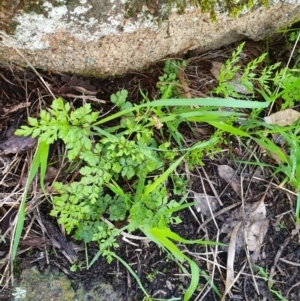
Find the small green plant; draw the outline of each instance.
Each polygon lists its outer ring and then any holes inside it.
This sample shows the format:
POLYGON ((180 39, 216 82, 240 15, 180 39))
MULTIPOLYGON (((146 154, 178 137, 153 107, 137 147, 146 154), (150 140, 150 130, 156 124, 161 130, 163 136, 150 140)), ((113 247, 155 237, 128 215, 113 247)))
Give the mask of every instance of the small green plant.
POLYGON ((237 48, 232 54, 232 57, 226 61, 225 65, 222 65, 218 79, 218 86, 213 92, 220 94, 226 97, 241 97, 241 94, 250 94, 254 95, 255 89, 255 84, 257 83, 261 89, 271 96, 270 84, 275 80, 273 78, 274 72, 280 65, 280 63, 275 63, 274 65, 268 66, 264 68, 259 77, 256 71, 259 65, 263 62, 267 55, 267 53, 262 54, 261 56, 254 60, 249 62, 243 70, 238 63, 240 60, 242 51, 245 43, 241 43, 237 48), (243 87, 243 93, 240 92, 241 88, 239 87, 243 87))
POLYGON ((84 263, 82 262, 74 262, 71 267, 70 270, 70 271, 75 272, 79 270, 80 272, 82 269, 82 267, 84 263))
MULTIPOLYGON (((297 39, 300 33, 300 31, 298 30, 292 30, 289 34, 288 40, 290 40, 288 41, 294 43, 297 39)), ((288 45, 291 46, 288 48, 291 48, 292 45, 288 45)))
POLYGON ((284 221, 280 221, 279 226, 279 227, 281 230, 286 228, 284 221))
POLYGON ((177 97, 181 94, 177 91, 179 91, 180 83, 178 79, 178 75, 180 68, 183 68, 187 66, 187 62, 183 60, 184 61, 174 60, 167 60, 163 69, 164 73, 163 75, 159 77, 159 81, 157 84, 157 86, 161 95, 161 99, 167 99, 175 97, 177 97))
MULTIPOLYGON (((198 266, 177 247, 174 242, 185 244, 219 244, 215 242, 198 240, 193 241, 185 240, 169 229, 170 225, 181 222, 178 216, 174 216, 174 213, 191 205, 182 204, 188 194, 184 194, 184 178, 175 176, 174 171, 191 153, 200 151, 218 143, 218 137, 214 136, 207 141, 201 141, 186 149, 171 148, 170 141, 158 143, 154 138, 154 133, 158 120, 152 116, 159 116, 159 124, 197 121, 207 121, 219 128, 224 127, 224 121, 231 116, 240 114, 232 112, 219 112, 219 106, 260 108, 267 107, 267 103, 235 100, 224 104, 221 99, 212 98, 187 100, 183 99, 148 101, 134 107, 127 99, 127 91, 123 90, 111 96, 111 100, 120 111, 101 119, 97 112, 93 112, 90 104, 86 104, 74 110, 61 98, 54 100, 50 108, 46 110, 41 110, 39 118, 28 118, 29 126, 23 126, 15 134, 20 135, 38 137, 39 141, 26 187, 28 188, 39 168, 42 189, 46 194, 43 181, 46 170, 49 145, 59 139, 65 144, 67 159, 79 168, 80 178, 71 183, 57 182, 53 184, 57 194, 51 197, 53 206, 51 215, 57 217, 59 223, 63 225, 68 233, 74 233, 75 238, 83 241, 86 245, 91 242, 97 243, 99 250, 91 262, 88 267, 101 255, 109 262, 116 258, 129 268, 127 264, 115 254, 114 250, 119 246, 116 239, 123 231, 132 232, 138 229, 175 259, 185 274, 189 273, 182 263, 186 262, 190 265, 191 282, 184 295, 184 300, 189 300, 197 287, 200 275, 198 266), (183 196, 180 201, 169 197, 167 183, 168 178, 177 186, 174 192, 183 196), (112 225, 113 221, 125 221, 125 226, 119 230, 112 225), (204 106, 216 106, 214 110, 206 111, 204 106), (201 106, 201 108, 191 110, 189 106, 201 106)), ((26 194, 25 192, 20 209, 22 219, 18 222, 14 247, 15 251, 24 220, 26 194)), ((235 131, 234 126, 227 126, 226 130, 235 131)))
MULTIPOLYGON (((300 70, 292 70, 288 68, 284 68, 277 72, 276 71, 276 75, 274 77, 274 82, 276 86, 280 88, 281 92, 280 95, 283 99, 282 108, 283 109, 294 107, 295 103, 299 100, 300 94, 300 89, 299 85, 300 81, 300 70)), ((274 98, 278 98, 280 96, 275 93, 272 95, 270 95, 274 98)))
POLYGON ((148 273, 146 277, 149 282, 153 282, 154 281, 156 276, 159 272, 159 271, 155 269, 156 270, 154 270, 150 273, 148 273))
POLYGON ((244 45, 242 42, 232 54, 232 57, 226 61, 225 65, 222 65, 218 79, 218 85, 213 92, 228 97, 242 97, 242 94, 252 94, 253 97, 257 91, 260 95, 261 94, 271 102, 280 97, 283 99, 282 110, 294 106, 296 101, 298 101, 300 96, 300 70, 296 69, 284 68, 279 69, 280 63, 276 63, 272 65, 264 67, 260 73, 255 72, 260 64, 262 64, 268 53, 263 54, 256 59, 248 63, 243 70, 240 65, 238 65, 244 45), (279 94, 277 89, 281 89, 279 94))
POLYGON ((280 132, 283 138, 286 143, 289 150, 289 155, 286 156, 287 162, 282 161, 282 162, 275 171, 275 173, 281 173, 285 175, 287 179, 295 188, 298 193, 296 208, 295 213, 296 220, 296 224, 299 225, 300 223, 300 158, 299 160, 300 145, 299 130, 300 132, 299 121, 297 123, 289 128, 283 130, 278 127, 275 127, 278 132, 280 132))
POLYGON ((0 244, 1 242, 6 243, 5 236, 1 234, 1 229, 0 232, 0 244))

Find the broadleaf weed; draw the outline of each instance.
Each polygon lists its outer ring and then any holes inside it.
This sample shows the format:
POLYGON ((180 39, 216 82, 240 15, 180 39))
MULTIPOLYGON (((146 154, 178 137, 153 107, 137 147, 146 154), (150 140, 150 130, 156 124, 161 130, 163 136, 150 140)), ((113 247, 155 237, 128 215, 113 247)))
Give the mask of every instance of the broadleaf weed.
MULTIPOLYGON (((185 208, 182 204, 169 196, 167 182, 170 178, 174 184, 174 194, 186 194, 184 177, 176 177, 173 172, 185 159, 192 164, 200 164, 202 155, 218 149, 218 144, 222 139, 222 132, 218 131, 207 141, 200 141, 190 147, 182 148, 178 128, 181 122, 208 122, 222 125, 229 117, 242 115, 240 113, 219 111, 219 106, 259 108, 266 107, 268 102, 252 102, 237 100, 225 102, 221 99, 165 99, 153 101, 146 100, 136 107, 127 101, 127 91, 123 90, 111 95, 111 101, 115 104, 119 111, 103 118, 93 111, 90 104, 85 104, 77 109, 72 109, 70 105, 60 98, 53 101, 49 109, 41 110, 39 118, 30 118, 28 122, 29 126, 23 126, 15 133, 18 135, 38 137, 39 142, 48 146, 59 139, 65 144, 67 158, 71 165, 79 168, 79 177, 71 183, 57 182, 52 184, 57 194, 52 196, 53 209, 50 214, 57 217, 58 222, 64 226, 68 234, 74 233, 76 239, 84 241, 85 245, 91 242, 98 243, 99 251, 88 267, 102 254, 109 262, 117 257, 113 250, 119 246, 115 239, 124 231, 132 232, 139 229, 178 259, 188 261, 192 272, 192 281, 189 289, 185 295, 184 300, 188 300, 196 289, 199 275, 198 267, 194 262, 180 252, 166 235, 171 224, 182 222, 180 218, 172 213, 185 208), (154 135, 158 123, 162 126, 167 125, 173 132, 173 137, 177 145, 169 137, 158 143, 154 135), (121 230, 117 229, 103 219, 104 213, 110 221, 124 221, 125 225, 121 230), (198 109, 190 109, 190 106, 202 106, 198 109), (114 126, 110 126, 110 121, 114 121, 114 126)), ((189 243, 173 233, 170 238, 185 243, 189 243)), ((229 132, 238 131, 234 127, 226 126, 229 132)), ((176 80, 174 76, 169 79, 176 80)))

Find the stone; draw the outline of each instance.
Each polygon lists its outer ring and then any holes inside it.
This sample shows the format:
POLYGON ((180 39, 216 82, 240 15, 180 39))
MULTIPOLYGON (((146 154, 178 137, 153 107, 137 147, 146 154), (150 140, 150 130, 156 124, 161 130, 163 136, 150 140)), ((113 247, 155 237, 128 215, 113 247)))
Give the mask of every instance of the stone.
POLYGON ((12 295, 11 301, 21 300, 28 301, 33 301, 31 300, 40 301, 48 300, 59 301, 72 301, 75 297, 75 293, 71 285, 71 281, 63 274, 55 270, 46 269, 44 273, 40 273, 36 267, 31 267, 33 268, 24 269, 21 275, 21 281, 17 283, 13 290, 12 295))
POLYGON ((37 267, 31 267, 23 270, 20 279, 17 280, 12 292, 11 301, 23 300, 24 301, 43 301, 47 300, 58 301, 82 301, 86 300, 93 301, 104 301, 108 300, 113 301, 120 301, 124 300, 121 291, 117 291, 108 283, 101 279, 84 279, 89 283, 88 287, 81 282, 69 279, 68 277, 55 268, 48 267, 42 272, 39 271, 37 267))
MULTIPOLYGON (((270 5, 266 8, 261 4, 248 9, 244 8, 238 17, 234 18, 216 7, 217 22, 212 22, 210 13, 203 13, 198 7, 187 6, 184 12, 180 14, 177 7, 167 7, 168 0, 160 1, 153 1, 105 0, 46 0, 9 0, 0 4, 0 28, 2 32, 2 39, 0 47, 0 61, 12 61, 18 64, 25 65, 29 63, 38 68, 47 69, 54 72, 67 72, 102 77, 124 74, 132 70, 141 70, 167 57, 185 53, 190 50, 194 50, 198 53, 209 51, 234 42, 247 39, 259 40, 273 33, 279 28, 285 27, 300 18, 300 0, 270 0, 270 5)), ((192 3, 198 1, 186 1, 192 3)))

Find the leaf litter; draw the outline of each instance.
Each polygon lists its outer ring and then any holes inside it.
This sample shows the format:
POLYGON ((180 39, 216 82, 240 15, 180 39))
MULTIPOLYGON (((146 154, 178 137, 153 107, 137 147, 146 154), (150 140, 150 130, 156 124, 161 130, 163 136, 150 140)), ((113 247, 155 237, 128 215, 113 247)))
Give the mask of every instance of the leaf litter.
POLYGON ((217 199, 215 196, 211 196, 204 193, 197 193, 193 191, 192 192, 194 195, 194 199, 196 203, 195 206, 196 210, 206 216, 211 216, 213 212, 214 212, 219 208, 219 204, 217 199))
MULTIPOLYGON (((243 202, 242 206, 232 211, 229 218, 225 220, 221 228, 221 233, 227 234, 223 242, 228 243, 228 250, 225 290, 222 300, 225 300, 225 296, 227 295, 235 281, 234 264, 235 258, 235 254, 240 254, 242 250, 247 250, 252 253, 250 257, 251 263, 255 263, 259 259, 261 247, 268 229, 269 223, 266 214, 266 209, 264 201, 269 187, 268 187, 260 201, 255 203, 243 202)), ((237 175, 235 170, 229 166, 225 165, 218 165, 218 171, 219 175, 224 181, 230 185, 237 195, 241 196, 241 180, 237 175)))
POLYGON ((264 202, 264 198, 260 201, 255 203, 247 203, 240 207, 236 209, 232 212, 230 217, 224 222, 221 229, 221 233, 228 234, 225 242, 232 238, 231 235, 233 230, 238 224, 242 222, 241 226, 235 240, 235 249, 238 255, 246 245, 249 251, 254 252, 252 255, 253 262, 257 261, 259 254, 260 248, 263 242, 264 237, 268 229, 269 222, 266 216, 266 210, 264 202))
POLYGON ((275 125, 283 126, 287 126, 291 125, 295 122, 300 118, 300 114, 298 111, 291 109, 287 109, 285 110, 279 111, 266 117, 264 117, 264 121, 268 124, 275 125))
POLYGON ((227 183, 229 184, 236 194, 240 196, 241 192, 241 186, 240 179, 237 175, 235 170, 231 167, 226 165, 220 165, 216 168, 218 168, 218 173, 221 178, 227 183))

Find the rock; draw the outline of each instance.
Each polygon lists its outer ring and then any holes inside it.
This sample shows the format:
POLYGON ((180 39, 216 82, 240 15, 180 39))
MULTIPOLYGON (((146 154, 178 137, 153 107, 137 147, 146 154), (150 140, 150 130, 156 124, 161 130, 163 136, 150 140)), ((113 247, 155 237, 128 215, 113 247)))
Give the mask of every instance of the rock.
POLYGON ((20 281, 16 284, 13 290, 11 301, 15 301, 19 300, 26 301, 43 301, 47 300, 58 301, 83 301, 87 300, 92 301, 121 301, 124 299, 121 293, 114 290, 112 286, 98 279, 90 279, 88 288, 81 283, 80 282, 72 281, 56 269, 48 268, 45 271, 41 272, 35 267, 27 268, 23 270, 20 281))
POLYGON ((33 268, 24 269, 21 275, 21 281, 15 287, 13 291, 11 301, 21 300, 24 301, 43 301, 47 300, 60 301, 70 301, 74 300, 75 294, 74 290, 71 286, 71 282, 65 275, 60 273, 56 270, 45 269, 44 273, 40 273, 38 269, 33 267, 33 268))
POLYGON ((2 40, 0 48, 0 59, 6 61, 13 61, 19 64, 27 65, 25 58, 34 66, 57 72, 68 72, 103 77, 111 75, 123 74, 131 70, 140 70, 168 56, 184 53, 190 50, 196 50, 202 52, 218 48, 236 41, 248 39, 259 40, 300 18, 300 0, 270 0, 270 6, 266 8, 258 5, 251 9, 245 9, 238 18, 232 18, 226 13, 217 11, 217 21, 213 23, 208 13, 203 13, 197 8, 190 6, 186 8, 185 13, 181 14, 177 13, 166 5, 171 1, 113 0, 100 1, 94 0, 81 0, 77 1, 55 0, 24 1, 16 0, 3 2, 0 15, 0 28, 8 33, 8 37, 2 40), (16 51, 21 51, 23 57, 16 51))

